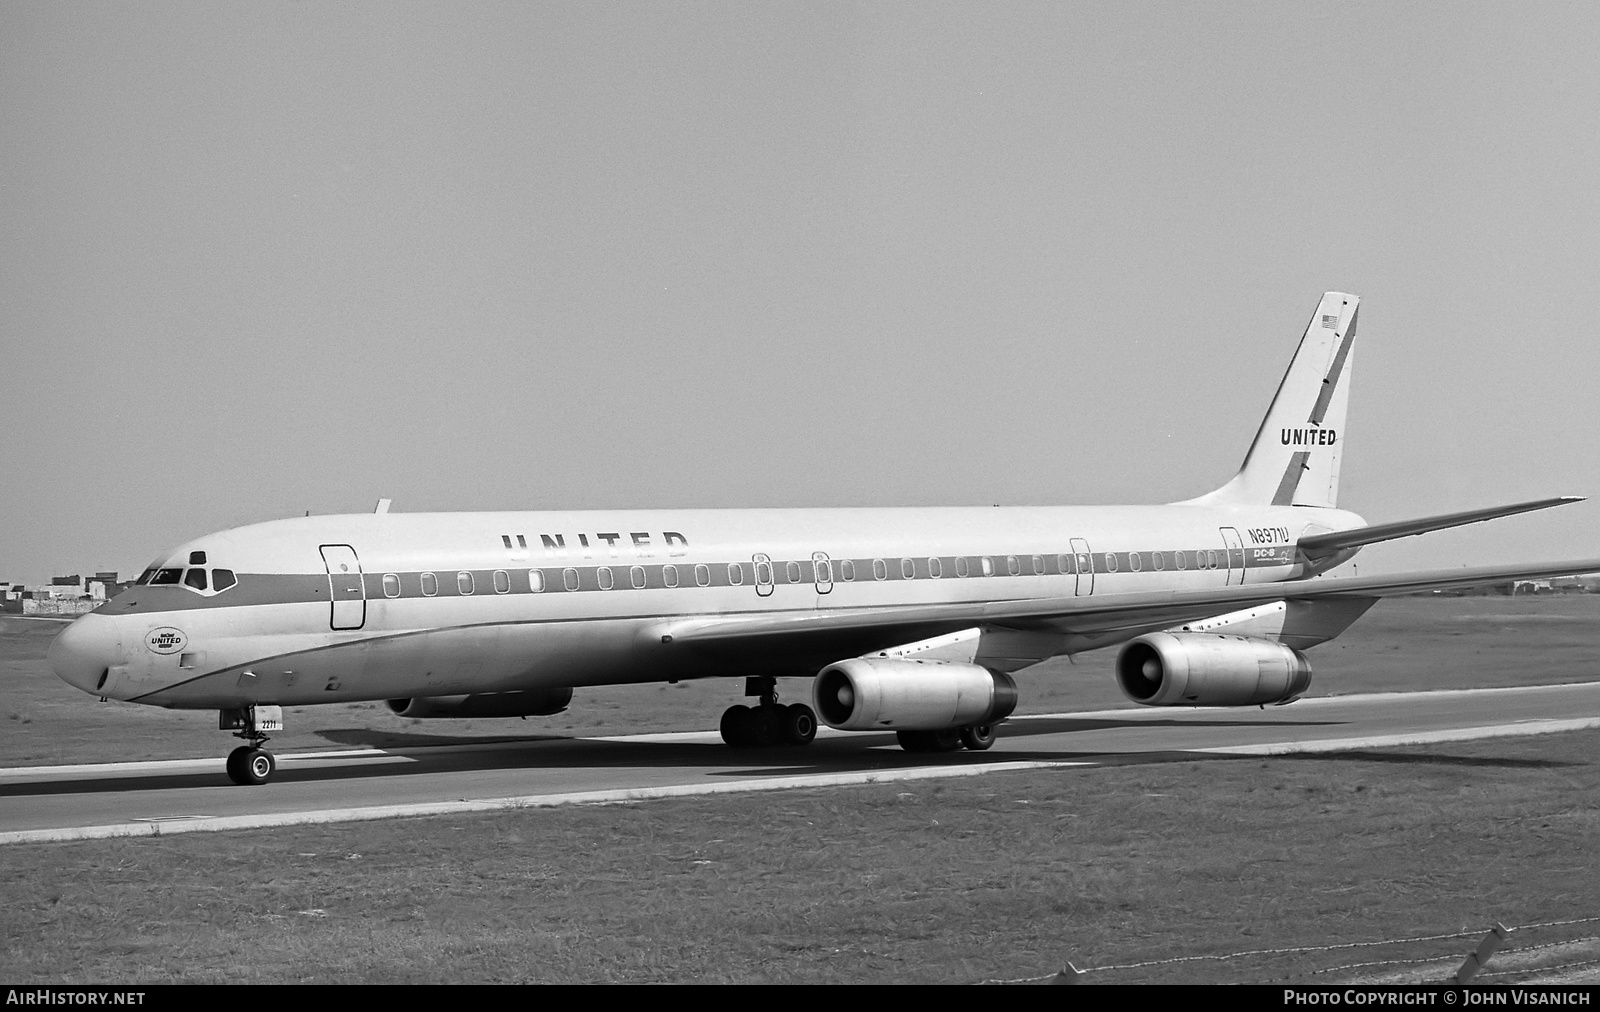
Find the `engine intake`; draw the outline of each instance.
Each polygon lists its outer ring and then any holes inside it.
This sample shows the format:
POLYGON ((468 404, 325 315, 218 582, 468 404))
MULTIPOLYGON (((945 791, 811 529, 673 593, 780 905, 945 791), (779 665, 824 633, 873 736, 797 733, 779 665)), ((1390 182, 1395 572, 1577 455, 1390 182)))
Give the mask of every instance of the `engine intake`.
POLYGON ((840 730, 936 730, 997 723, 1013 711, 1017 703, 1016 683, 1008 674, 973 664, 886 658, 854 658, 827 665, 815 679, 813 689, 815 709, 825 723, 840 730))
POLYGON ((392 699, 386 701, 389 709, 398 716, 414 718, 485 718, 552 715, 566 710, 574 691, 569 687, 554 688, 445 696, 392 699))
POLYGON ((1146 705, 1239 706, 1290 702, 1310 688, 1312 666, 1302 653, 1280 643, 1252 637, 1209 634, 1161 632, 1141 636, 1127 643, 1119 653, 1116 668, 1119 685, 1129 700, 1146 705))

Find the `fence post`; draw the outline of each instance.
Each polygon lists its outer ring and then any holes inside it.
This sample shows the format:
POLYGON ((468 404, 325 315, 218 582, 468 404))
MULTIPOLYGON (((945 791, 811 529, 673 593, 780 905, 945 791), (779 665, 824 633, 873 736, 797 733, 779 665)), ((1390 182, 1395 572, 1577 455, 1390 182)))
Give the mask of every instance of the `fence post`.
POLYGON ((1509 936, 1510 930, 1496 921, 1489 933, 1485 935, 1474 952, 1469 954, 1452 979, 1456 985, 1465 985, 1482 970, 1494 953, 1509 936))
POLYGON ((1053 985, 1059 985, 1080 984, 1085 975, 1085 971, 1079 970, 1068 960, 1063 968, 1049 983, 1053 985))

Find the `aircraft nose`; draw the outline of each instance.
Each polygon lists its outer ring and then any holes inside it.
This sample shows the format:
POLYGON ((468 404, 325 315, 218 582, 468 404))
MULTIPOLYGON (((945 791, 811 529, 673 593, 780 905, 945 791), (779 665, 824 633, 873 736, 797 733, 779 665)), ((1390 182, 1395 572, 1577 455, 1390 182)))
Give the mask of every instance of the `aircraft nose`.
POLYGON ((58 677, 70 684, 87 692, 97 693, 105 686, 110 667, 120 661, 120 638, 117 622, 111 618, 90 613, 79 617, 58 635, 47 650, 47 661, 58 677))

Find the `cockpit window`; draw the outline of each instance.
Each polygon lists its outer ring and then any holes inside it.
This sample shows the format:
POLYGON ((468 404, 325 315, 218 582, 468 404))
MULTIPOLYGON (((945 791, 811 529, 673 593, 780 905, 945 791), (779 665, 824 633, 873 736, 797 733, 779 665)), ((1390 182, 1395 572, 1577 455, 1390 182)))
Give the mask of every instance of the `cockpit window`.
POLYGON ((135 582, 138 585, 148 585, 158 569, 153 567, 145 570, 135 582))
POLYGON ((150 585, 178 585, 181 581, 183 572, 182 568, 165 568, 156 571, 150 580, 150 585))
POLYGON ((200 591, 206 590, 208 586, 207 575, 205 570, 201 568, 190 568, 184 578, 184 585, 200 591))
POLYGON ((198 551, 192 551, 189 556, 189 564, 192 566, 204 566, 207 562, 206 552, 202 550, 198 551))
POLYGON ((214 591, 220 592, 230 588, 237 582, 234 572, 226 569, 213 569, 212 574, 212 586, 214 591))

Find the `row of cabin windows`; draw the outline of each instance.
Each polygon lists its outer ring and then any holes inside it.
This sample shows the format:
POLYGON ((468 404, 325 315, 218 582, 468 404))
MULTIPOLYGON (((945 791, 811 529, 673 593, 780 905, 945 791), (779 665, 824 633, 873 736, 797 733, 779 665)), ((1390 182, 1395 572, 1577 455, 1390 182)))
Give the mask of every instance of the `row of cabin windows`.
MULTIPOLYGON (((464 596, 476 593, 474 573, 462 571, 457 573, 457 592, 464 596)), ((385 574, 381 580, 385 597, 396 598, 401 594, 400 578, 395 574, 385 574)), ((510 592, 510 576, 505 570, 497 570, 491 575, 495 594, 505 594, 510 592)), ((599 567, 596 571, 597 585, 603 590, 614 589, 616 579, 611 567, 599 567)), ((438 592, 438 578, 433 572, 421 573, 421 591, 424 596, 436 596, 438 592)), ((528 572, 531 592, 542 593, 548 588, 543 570, 533 569, 528 572)), ((634 566, 629 569, 629 581, 634 589, 645 589, 648 581, 644 567, 634 566)), ((568 568, 563 570, 563 585, 567 591, 579 590, 580 580, 578 569, 568 568)), ((704 588, 712 583, 710 566, 701 564, 694 567, 695 583, 704 588)), ((679 587, 679 576, 676 565, 662 566, 663 583, 669 588, 679 587)), ((739 563, 728 566, 729 583, 738 585, 743 583, 743 571, 739 563)))
MULTIPOLYGON (((1075 560, 1077 572, 1088 572, 1092 566, 1087 553, 1057 556, 1058 575, 1071 575, 1075 560)), ((1215 569, 1225 564, 1226 552, 1213 550, 1196 552, 1198 568, 1215 569)), ((456 574, 458 595, 469 596, 477 591, 474 573, 462 570, 456 574)), ((617 581, 612 567, 596 567, 596 582, 600 590, 614 590, 617 581)), ((628 583, 635 589, 646 589, 649 580, 643 566, 631 566, 628 572, 628 583)), ((398 575, 386 573, 381 580, 385 597, 396 598, 402 593, 398 575)), ((662 582, 668 589, 680 586, 679 566, 669 564, 661 566, 662 582)), ((854 560, 832 560, 842 581, 853 583, 856 577, 854 560)), ((545 573, 540 568, 527 571, 531 592, 542 593, 548 588, 545 573)), ((434 572, 421 573, 421 594, 430 597, 438 595, 438 577, 434 572)), ((493 571, 492 578, 494 594, 510 593, 510 575, 504 570, 493 571)), ((692 576, 697 587, 709 587, 712 582, 710 565, 695 564, 692 576)), ((562 584, 566 591, 580 590, 580 574, 577 568, 562 569, 562 584)), ((745 578, 742 563, 727 564, 727 583, 733 586, 743 585, 745 578)), ((872 579, 879 581, 889 579, 889 565, 885 559, 872 560, 872 579)), ((787 562, 784 570, 790 584, 803 583, 801 563, 787 562)), ((899 568, 903 579, 916 579, 916 560, 902 557, 899 568)), ((939 557, 929 557, 926 570, 929 578, 942 578, 944 565, 939 557)), ((995 557, 978 557, 980 573, 986 577, 995 575, 997 568, 995 557)), ((1014 577, 1022 575, 1022 561, 1017 555, 1004 558, 1006 572, 1014 577)), ((767 585, 772 579, 771 563, 758 563, 756 569, 756 582, 767 585)), ((956 577, 965 578, 971 574, 968 557, 955 557, 954 566, 956 577)), ((1030 558, 1032 575, 1045 575, 1044 556, 1035 555, 1030 558)), ((1116 553, 1104 553, 1105 572, 1114 573, 1119 569, 1116 553)), ((1140 572, 1143 566, 1140 553, 1129 553, 1129 571, 1140 572)), ((1158 571, 1166 568, 1163 553, 1151 553, 1152 567, 1158 571)), ((1185 553, 1177 552, 1174 559, 1177 570, 1187 569, 1185 553)), ((817 563, 823 583, 831 579, 827 563, 817 563)), ((233 580, 232 573, 219 569, 218 574, 226 574, 231 587, 233 580)), ((202 570, 200 589, 204 589, 204 574, 202 570)))

